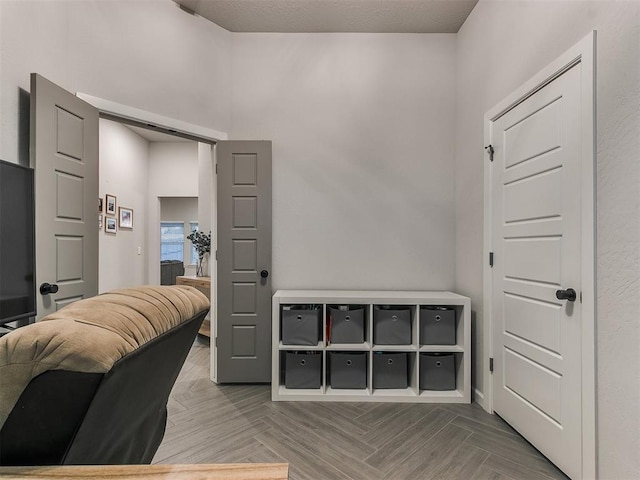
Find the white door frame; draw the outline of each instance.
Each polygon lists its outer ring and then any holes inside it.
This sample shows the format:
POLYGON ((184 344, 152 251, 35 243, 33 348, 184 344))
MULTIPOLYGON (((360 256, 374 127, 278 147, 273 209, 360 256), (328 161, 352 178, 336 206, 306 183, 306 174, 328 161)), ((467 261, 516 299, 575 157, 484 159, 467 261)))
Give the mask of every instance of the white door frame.
MULTIPOLYGON (((217 179, 215 173, 216 156, 215 145, 218 141, 228 140, 228 133, 210 129, 122 104, 83 93, 77 92, 76 96, 97 108, 101 118, 137 124, 141 126, 150 126, 166 133, 188 138, 197 142, 202 142, 212 144, 211 154, 212 164, 211 169, 212 201, 216 201, 217 179)), ((212 287, 211 300, 211 338, 215 339, 217 335, 217 289, 212 287)), ((217 354, 215 342, 211 342, 210 359, 210 380, 217 382, 217 365, 215 361, 217 354)), ((210 264, 210 272, 214 282, 217 277, 217 263, 214 259, 210 264)), ((212 207, 212 214, 211 225, 217 227, 215 214, 216 209, 212 207)), ((217 228, 214 228, 214 245, 217 245, 217 228)), ((160 198, 156 199, 158 212, 159 210, 160 198)))
MULTIPOLYGON (((582 199, 581 230, 582 252, 581 256, 582 350, 582 466, 583 478, 596 478, 596 365, 595 337, 596 315, 596 279, 595 275, 596 257, 595 177, 596 159, 595 90, 596 68, 596 32, 593 31, 485 114, 484 121, 484 146, 491 143, 492 123, 575 65, 580 64, 582 69, 581 82, 581 154, 582 170, 581 187, 582 199)), ((494 357, 494 347, 492 343, 493 322, 492 301, 493 288, 492 271, 488 261, 483 261, 483 293, 484 349, 488 357, 481 360, 485 373, 482 387, 484 396, 483 407, 493 413, 493 379, 489 371, 489 359, 494 357)), ((487 260, 492 249, 492 210, 491 206, 492 190, 492 166, 487 153, 484 171, 484 250, 487 260)))

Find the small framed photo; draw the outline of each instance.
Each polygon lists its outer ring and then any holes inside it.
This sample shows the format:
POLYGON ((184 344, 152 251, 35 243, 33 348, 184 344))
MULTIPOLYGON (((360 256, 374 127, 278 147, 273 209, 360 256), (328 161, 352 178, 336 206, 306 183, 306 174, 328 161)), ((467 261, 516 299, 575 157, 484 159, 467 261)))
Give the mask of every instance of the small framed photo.
POLYGON ((124 207, 120 207, 118 216, 119 220, 119 228, 124 229, 133 229, 133 210, 129 208, 124 207))
POLYGON ((111 215, 116 215, 116 196, 107 194, 105 198, 106 204, 106 214, 111 215))
POLYGON ((99 230, 102 230, 103 226, 103 214, 99 213, 101 214, 98 214, 98 226, 99 230))
POLYGON ((98 211, 99 213, 103 212, 103 200, 104 199, 100 198, 98 200, 98 211))
POLYGON ((115 234, 117 231, 117 221, 115 217, 105 217, 105 232, 107 233, 111 233, 115 234))

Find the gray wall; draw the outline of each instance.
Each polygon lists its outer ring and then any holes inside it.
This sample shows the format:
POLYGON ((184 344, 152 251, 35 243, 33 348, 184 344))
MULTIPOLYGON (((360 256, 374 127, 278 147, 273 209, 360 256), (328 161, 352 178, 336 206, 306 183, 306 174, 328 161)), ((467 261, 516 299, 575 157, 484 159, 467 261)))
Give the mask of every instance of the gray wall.
POLYGON ((598 32, 597 51, 597 223, 597 311, 597 403, 600 477, 604 479, 632 479, 640 475, 640 272, 640 121, 638 111, 640 104, 640 27, 640 2, 578 1, 567 2, 531 1, 506 2, 481 0, 460 30, 457 41, 456 184, 456 290, 472 297, 472 307, 476 314, 474 337, 475 385, 483 392, 488 353, 483 351, 482 270, 486 256, 482 250, 483 238, 483 117, 484 113, 595 28, 598 32))
POLYGON ((232 43, 232 127, 229 138, 273 140, 273 289, 294 288, 327 289, 452 289, 454 285, 454 141, 455 35, 333 34, 235 34, 232 43))
MULTIPOLYGON (((117 206, 133 209, 133 230, 118 230, 116 235, 104 233, 104 225, 99 235, 99 289, 101 293, 109 290, 147 284, 147 191, 149 142, 121 124, 100 118, 99 127, 100 142, 99 193, 104 202, 106 194, 115 195, 117 206)), ((103 222, 106 215, 103 210, 103 222)))

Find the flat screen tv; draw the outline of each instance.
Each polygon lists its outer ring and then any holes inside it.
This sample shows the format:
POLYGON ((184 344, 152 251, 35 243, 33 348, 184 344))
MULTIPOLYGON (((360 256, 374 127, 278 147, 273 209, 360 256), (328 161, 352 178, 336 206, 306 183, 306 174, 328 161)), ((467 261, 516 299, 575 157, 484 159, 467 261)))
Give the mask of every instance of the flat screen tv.
POLYGON ((35 267, 35 220, 34 197, 34 170, 12 163, 0 160, 0 325, 35 316, 36 312, 35 267))

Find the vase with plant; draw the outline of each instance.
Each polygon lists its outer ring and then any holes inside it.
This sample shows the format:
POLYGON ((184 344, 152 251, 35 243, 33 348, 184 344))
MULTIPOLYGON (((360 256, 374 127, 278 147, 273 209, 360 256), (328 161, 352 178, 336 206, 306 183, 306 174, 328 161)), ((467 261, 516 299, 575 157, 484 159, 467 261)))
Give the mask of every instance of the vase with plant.
POLYGON ((192 231, 186 238, 191 241, 196 250, 198 257, 196 272, 196 276, 204 276, 203 268, 203 264, 205 260, 205 256, 209 254, 211 249, 211 231, 207 234, 197 231, 192 231))

